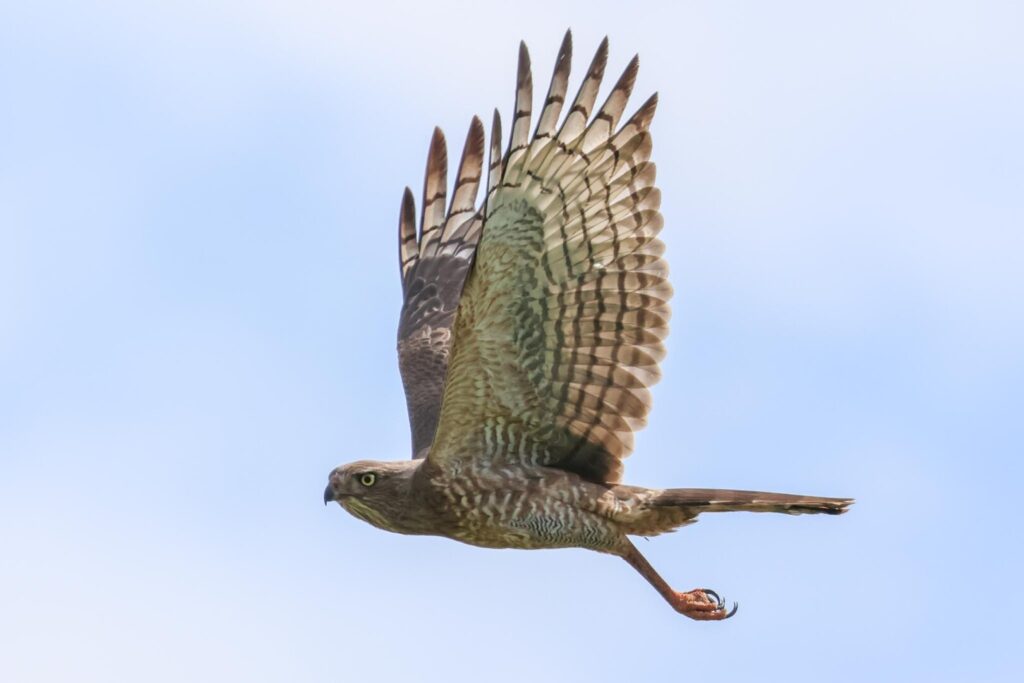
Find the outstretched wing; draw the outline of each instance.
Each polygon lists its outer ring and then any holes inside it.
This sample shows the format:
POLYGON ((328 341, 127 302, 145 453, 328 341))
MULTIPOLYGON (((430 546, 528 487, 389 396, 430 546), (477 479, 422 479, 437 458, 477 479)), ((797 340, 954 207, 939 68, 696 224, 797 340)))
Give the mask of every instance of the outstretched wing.
POLYGON ((407 401, 414 458, 425 457, 436 430, 450 351, 451 329, 459 299, 480 234, 482 219, 476 212, 475 201, 482 172, 484 133, 480 120, 474 116, 468 133, 450 205, 445 208, 447 159, 445 139, 440 129, 435 129, 428 154, 420 229, 416 227, 415 204, 411 190, 406 188, 402 202, 399 225, 399 251, 404 299, 399 321, 397 345, 400 369, 407 401))
POLYGON ((670 290, 662 243, 656 237, 662 225, 648 127, 655 111, 656 96, 649 98, 621 128, 617 128, 636 76, 638 60, 634 57, 599 111, 590 118, 607 59, 607 40, 603 41, 561 126, 555 129, 565 97, 571 53, 569 33, 560 50, 550 88, 533 137, 529 138, 532 92, 530 64, 525 45, 521 45, 515 115, 507 154, 490 168, 483 232, 455 319, 453 348, 438 430, 427 461, 442 467, 456 467, 472 459, 539 464, 567 469, 596 482, 615 483, 621 478, 621 460, 632 451, 633 432, 643 425, 650 406, 649 386, 657 381, 668 327, 670 290))

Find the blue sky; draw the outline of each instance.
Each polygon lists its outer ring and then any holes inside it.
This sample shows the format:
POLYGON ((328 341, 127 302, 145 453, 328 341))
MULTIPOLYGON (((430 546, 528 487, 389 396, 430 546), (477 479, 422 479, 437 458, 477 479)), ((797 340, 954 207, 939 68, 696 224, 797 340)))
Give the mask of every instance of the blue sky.
POLYGON ((1024 87, 1019 4, 990 2, 742 3, 519 3, 475 6, 437 0, 414 9, 377 1, 356 10, 325 2, 7 3, 0 8, 0 558, 0 679, 15 681, 346 680, 495 681, 690 679, 1009 681, 1020 675, 1021 547, 1017 525, 1024 447, 1024 275, 1024 87), (742 604, 736 619, 700 625, 675 615, 624 562, 584 551, 492 552, 437 539, 386 535, 320 502, 326 473, 348 459, 406 457, 409 440, 393 346, 399 300, 395 235, 401 189, 419 185, 433 125, 460 141, 471 116, 511 108, 517 42, 528 41, 538 83, 546 80, 564 28, 574 30, 577 77, 603 34, 611 36, 611 72, 640 52, 639 98, 656 89, 662 97, 653 129, 674 288, 673 330, 651 420, 626 468, 629 482, 655 486, 723 486, 858 497, 844 518, 720 515, 640 547, 678 589, 707 585, 742 604))

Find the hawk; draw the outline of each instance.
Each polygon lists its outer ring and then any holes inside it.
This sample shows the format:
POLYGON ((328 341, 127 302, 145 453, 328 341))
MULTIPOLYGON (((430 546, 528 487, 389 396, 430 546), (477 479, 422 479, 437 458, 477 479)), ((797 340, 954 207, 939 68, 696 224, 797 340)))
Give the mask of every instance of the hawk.
POLYGON ((323 498, 378 528, 398 533, 438 535, 486 548, 583 548, 619 556, 635 568, 676 611, 697 620, 722 620, 735 614, 712 589, 674 591, 634 546, 629 536, 655 536, 694 522, 702 512, 737 511, 842 514, 852 499, 715 489, 655 489, 622 484, 622 461, 633 450, 633 434, 645 424, 668 330, 670 289, 659 231, 663 226, 649 129, 658 99, 654 94, 620 125, 637 74, 639 58, 633 57, 599 109, 594 108, 607 61, 607 37, 600 45, 572 102, 565 108, 571 57, 571 33, 565 35, 532 136, 532 74, 527 47, 520 43, 515 107, 507 148, 502 152, 501 119, 495 111, 490 135, 486 187, 480 207, 475 203, 482 180, 485 133, 479 118, 472 119, 448 202, 446 139, 436 128, 429 148, 419 226, 412 191, 405 189, 399 217, 399 253, 404 297, 398 330, 398 354, 411 427, 412 460, 383 462, 362 460, 332 470, 323 498))

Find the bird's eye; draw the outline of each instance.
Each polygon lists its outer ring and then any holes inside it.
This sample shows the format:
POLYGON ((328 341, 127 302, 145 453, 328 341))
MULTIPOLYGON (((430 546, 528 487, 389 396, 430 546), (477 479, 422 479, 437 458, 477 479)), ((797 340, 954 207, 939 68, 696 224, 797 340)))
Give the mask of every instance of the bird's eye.
POLYGON ((359 477, 359 481, 362 485, 366 487, 370 487, 374 485, 376 481, 376 474, 367 472, 369 473, 364 473, 359 477))

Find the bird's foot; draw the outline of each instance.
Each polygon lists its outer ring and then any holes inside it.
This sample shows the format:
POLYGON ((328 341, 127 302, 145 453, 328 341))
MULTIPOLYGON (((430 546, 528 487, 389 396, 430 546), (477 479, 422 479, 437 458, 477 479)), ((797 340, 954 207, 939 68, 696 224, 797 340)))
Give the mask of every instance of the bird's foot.
POLYGON ((721 620, 726 619, 734 615, 738 608, 738 603, 734 603, 731 609, 727 610, 724 602, 714 590, 703 588, 685 592, 675 592, 675 600, 671 602, 677 612, 696 620, 721 620))

